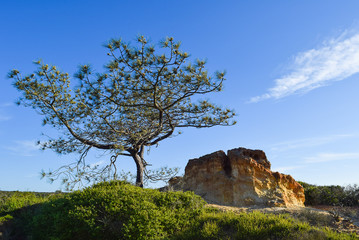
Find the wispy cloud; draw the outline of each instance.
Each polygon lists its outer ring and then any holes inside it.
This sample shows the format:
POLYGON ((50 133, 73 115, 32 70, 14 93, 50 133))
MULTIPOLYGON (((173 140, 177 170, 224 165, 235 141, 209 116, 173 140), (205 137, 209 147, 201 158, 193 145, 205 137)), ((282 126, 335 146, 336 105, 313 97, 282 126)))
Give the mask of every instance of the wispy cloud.
POLYGON ((332 135, 321 137, 306 138, 287 141, 282 142, 274 144, 270 146, 272 151, 285 151, 293 149, 301 148, 314 147, 345 139, 353 137, 357 137, 356 136, 355 134, 335 134, 337 135, 332 135))
POLYGON ((4 102, 6 103, 2 103, 1 102, 0 107, 7 107, 14 106, 14 104, 10 102, 4 102))
POLYGON ((0 112, 0 121, 6 121, 11 119, 12 118, 8 115, 4 114, 0 112))
POLYGON ((335 161, 354 160, 359 160, 359 152, 354 152, 352 153, 318 153, 317 155, 310 157, 308 157, 304 159, 306 163, 315 163, 324 162, 335 161))
POLYGON ((3 147, 6 149, 10 151, 14 154, 22 156, 34 156, 34 153, 39 150, 39 148, 36 143, 36 141, 30 140, 23 140, 19 141, 13 141, 15 142, 11 145, 13 146, 9 146, 3 147))
POLYGON ((320 47, 303 52, 296 55, 292 64, 292 67, 287 74, 275 80, 275 86, 269 89, 265 94, 251 98, 249 102, 257 102, 268 99, 279 99, 294 94, 301 93, 305 93, 319 87, 325 86, 334 81, 339 81, 359 72, 359 33, 357 32, 353 34, 352 31, 345 31, 341 36, 329 40, 322 43, 320 47))
POLYGON ((9 102, 5 102, 7 103, 0 103, 0 121, 6 121, 11 119, 11 116, 5 113, 5 112, 2 108, 13 106, 13 104, 9 102))

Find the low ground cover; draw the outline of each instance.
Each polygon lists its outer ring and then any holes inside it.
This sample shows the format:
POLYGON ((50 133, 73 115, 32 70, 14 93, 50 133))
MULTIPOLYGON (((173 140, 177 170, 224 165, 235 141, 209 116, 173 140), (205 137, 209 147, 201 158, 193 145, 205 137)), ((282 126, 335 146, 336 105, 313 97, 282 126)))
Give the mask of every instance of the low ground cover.
POLYGON ((256 211, 247 213, 224 212, 214 208, 206 206, 204 200, 191 192, 160 192, 156 190, 139 188, 124 182, 116 181, 98 184, 80 191, 76 191, 68 194, 55 194, 43 196, 37 196, 33 193, 18 193, 2 199, 0 203, 0 222, 3 239, 15 239, 20 236, 26 239, 146 239, 357 239, 354 234, 337 233, 324 227, 313 227, 309 223, 293 218, 288 214, 269 214, 256 211))

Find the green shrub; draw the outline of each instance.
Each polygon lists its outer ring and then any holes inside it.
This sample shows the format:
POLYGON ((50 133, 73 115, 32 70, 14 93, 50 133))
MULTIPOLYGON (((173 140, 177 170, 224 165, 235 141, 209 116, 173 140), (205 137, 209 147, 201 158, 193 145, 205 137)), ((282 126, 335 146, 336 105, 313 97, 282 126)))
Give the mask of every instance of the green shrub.
POLYGON ((184 228, 189 227, 192 221, 200 215, 205 202, 199 197, 190 192, 173 192, 161 193, 156 190, 144 189, 127 184, 123 182, 113 182, 106 183, 101 183, 89 188, 71 193, 59 199, 45 203, 37 215, 33 218, 33 225, 32 234, 34 239, 164 239, 180 231, 184 228))
POLYGON ((48 197, 43 196, 39 196, 34 193, 30 192, 14 192, 12 193, 1 196, 0 201, 0 216, 24 207, 31 206, 31 205, 44 202, 48 197))
POLYGON ((31 220, 40 204, 44 202, 49 198, 50 194, 41 193, 25 192, 17 192, 0 192, 0 226, 2 226, 2 231, 0 227, 0 231, 4 235, 3 239, 22 239, 22 236, 26 234, 29 230, 31 220))
POLYGON ((288 215, 283 214, 279 215, 258 212, 256 211, 249 213, 217 212, 210 209, 210 211, 203 213, 197 221, 193 224, 191 228, 176 235, 172 239, 181 240, 185 240, 190 239, 194 240, 215 239, 225 240, 230 239, 243 239, 250 240, 273 239, 280 240, 295 239, 306 240, 335 239, 339 240, 356 239, 355 235, 340 234, 326 229, 321 229, 312 227, 307 223, 301 222, 292 218, 288 215))
POLYGON ((1 216, 0 217, 0 224, 4 223, 5 222, 13 219, 13 216, 12 216, 8 214, 7 215, 1 216))
POLYGON ((303 210, 298 212, 294 217, 299 220, 303 222, 308 222, 310 225, 319 227, 323 227, 332 225, 334 220, 332 215, 328 214, 324 214, 324 213, 309 209, 305 209, 303 210))
POLYGON ((1 204, 2 210, 0 217, 0 233, 1 227, 7 227, 8 239, 33 239, 37 240, 46 239, 54 240, 77 239, 99 239, 103 240, 128 239, 145 240, 170 239, 176 240, 183 239, 191 239, 195 240, 206 239, 331 239, 356 239, 354 235, 339 234, 327 229, 314 228, 308 224, 294 219, 288 215, 265 214, 260 212, 244 213, 222 212, 217 209, 204 207, 205 201, 191 192, 160 192, 156 190, 144 189, 119 181, 111 181, 98 184, 80 191, 64 194, 53 195, 41 198, 34 198, 29 194, 14 194, 1 204), (24 196, 23 200, 16 199, 24 196))
POLYGON ((298 182, 303 186, 306 200, 305 203, 308 206, 322 205, 339 206, 359 206, 359 186, 355 185, 349 185, 345 187, 339 186, 318 186, 310 184, 303 182, 298 182))

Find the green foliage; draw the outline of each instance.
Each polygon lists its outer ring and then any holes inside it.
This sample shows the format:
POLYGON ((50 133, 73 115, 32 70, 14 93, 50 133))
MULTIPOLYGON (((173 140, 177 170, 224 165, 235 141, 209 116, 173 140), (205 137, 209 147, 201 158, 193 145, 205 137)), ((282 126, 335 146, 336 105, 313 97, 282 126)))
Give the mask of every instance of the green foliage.
POLYGON ((0 195, 0 216, 19 209, 30 206, 34 204, 45 202, 48 197, 47 194, 43 194, 28 192, 1 192, 0 195))
POLYGON ((329 226, 333 224, 333 216, 328 214, 323 214, 322 212, 318 212, 314 210, 310 209, 305 209, 296 213, 294 217, 299 220, 304 222, 308 222, 310 225, 315 226, 322 227, 329 226))
POLYGON ((314 206, 317 205, 343 206, 359 206, 359 186, 355 185, 349 185, 345 187, 339 186, 318 186, 310 184, 303 182, 298 182, 304 187, 305 197, 306 199, 305 204, 314 206))
POLYGON ((45 203, 33 221, 33 237, 36 239, 50 239, 56 237, 59 239, 164 239, 178 232, 182 229, 190 226, 191 220, 196 218, 200 215, 203 206, 205 202, 199 197, 189 192, 184 193, 178 192, 173 192, 161 193, 157 190, 145 189, 139 188, 123 182, 105 182, 86 189, 69 194, 63 198, 45 203))
POLYGON ((340 240, 349 239, 357 239, 354 235, 348 235, 335 233, 327 229, 321 229, 312 227, 307 223, 303 223, 288 216, 290 215, 281 215, 267 214, 256 211, 249 213, 218 212, 211 210, 202 214, 198 220, 194 222, 191 228, 187 229, 176 236, 172 239, 181 240, 190 239, 197 240, 220 239, 224 240, 235 239, 257 240, 262 239, 274 239, 278 240, 285 239, 310 239, 314 240, 327 239, 336 239, 340 240))
MULTIPOLYGON (((14 230, 8 238, 21 239, 55 239, 59 240, 72 239, 99 239, 103 240, 126 239, 146 240, 169 239, 177 240, 184 239, 200 240, 205 239, 299 239, 356 239, 354 235, 341 234, 325 229, 312 227, 308 224, 294 219, 288 215, 265 214, 256 211, 249 213, 222 212, 214 208, 204 207, 205 201, 191 192, 160 192, 156 190, 140 188, 121 181, 112 181, 98 184, 84 190, 66 194, 60 194, 49 196, 43 203, 28 206, 29 201, 23 201, 14 207, 6 207, 16 212, 20 210, 22 214, 5 215, 6 211, 1 212, 0 222, 14 230), (28 207, 18 209, 22 205, 28 207)), ((24 194, 24 199, 29 199, 30 195, 24 194)), ((41 200, 33 200, 34 203, 41 200)), ((5 200, 6 206, 10 206, 5 200)))
POLYGON ((12 70, 8 76, 14 80, 14 87, 23 94, 18 103, 35 109, 44 116, 43 125, 49 125, 61 131, 60 137, 40 143, 43 149, 51 149, 61 154, 78 153, 82 156, 74 164, 46 174, 53 181, 61 175, 65 184, 71 188, 73 184, 79 183, 81 179, 94 182, 116 178, 116 168, 115 163, 119 155, 131 156, 137 164, 137 177, 136 182, 139 186, 143 185, 143 172, 147 164, 143 158, 144 149, 156 145, 161 141, 175 134, 178 129, 187 127, 204 128, 218 126, 229 126, 236 123, 232 119, 235 115, 233 110, 220 107, 206 100, 199 100, 199 97, 212 92, 220 92, 223 87, 225 72, 217 72, 211 77, 205 67, 206 62, 198 59, 193 63, 189 63, 189 54, 180 49, 180 42, 175 42, 173 38, 167 38, 156 47, 148 42, 145 37, 139 36, 136 42, 136 46, 132 46, 120 39, 112 39, 106 46, 110 60, 106 65, 103 73, 94 73, 89 65, 82 65, 74 76, 79 84, 74 84, 68 73, 62 72, 55 66, 50 66, 40 61, 35 62, 37 69, 33 74, 23 76, 18 70, 12 70), (85 164, 84 157, 91 148, 101 149, 111 153, 110 163, 102 168, 85 164))
POLYGON ((7 235, 13 239, 22 239, 22 236, 26 234, 24 233, 29 231, 32 217, 35 215, 38 208, 40 204, 45 202, 52 198, 59 197, 63 194, 44 193, 26 192, 10 192, 0 191, 0 233, 1 231, 1 226, 6 229, 4 239, 7 239, 7 235))
POLYGON ((7 214, 3 216, 0 216, 0 224, 13 219, 13 216, 12 216, 8 214, 7 214))

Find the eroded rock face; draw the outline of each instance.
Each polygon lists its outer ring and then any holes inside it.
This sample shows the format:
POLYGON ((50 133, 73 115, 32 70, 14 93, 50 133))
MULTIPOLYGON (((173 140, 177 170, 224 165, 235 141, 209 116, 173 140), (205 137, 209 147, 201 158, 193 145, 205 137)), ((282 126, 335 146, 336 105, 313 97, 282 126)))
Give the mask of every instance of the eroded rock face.
POLYGON ((288 207, 295 206, 304 206, 304 188, 289 175, 282 174, 278 172, 272 172, 270 169, 271 166, 264 152, 260 150, 253 150, 242 148, 228 150, 227 156, 223 151, 218 151, 208 155, 195 159, 189 160, 185 170, 184 178, 180 182, 178 178, 172 184, 173 187, 185 190, 190 190, 203 197, 207 202, 224 205, 237 206, 266 206, 270 207, 277 206, 284 206, 288 207))

